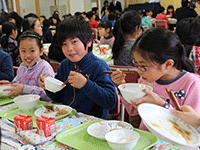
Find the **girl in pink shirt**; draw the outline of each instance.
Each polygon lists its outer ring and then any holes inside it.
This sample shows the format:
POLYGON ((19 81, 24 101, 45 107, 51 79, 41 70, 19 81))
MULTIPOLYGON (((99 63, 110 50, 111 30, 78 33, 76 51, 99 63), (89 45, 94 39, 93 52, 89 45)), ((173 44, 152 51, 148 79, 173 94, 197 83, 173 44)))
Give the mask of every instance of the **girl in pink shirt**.
MULTIPOLYGON (((154 28, 146 31, 136 40, 132 49, 135 60, 134 61, 134 65, 138 68, 138 72, 141 77, 138 83, 149 85, 153 87, 153 92, 147 90, 143 90, 147 95, 135 101, 131 101, 131 104, 124 100, 122 101, 130 115, 136 115, 138 111, 135 111, 140 103, 152 103, 164 107, 171 110, 174 106, 170 100, 165 88, 167 88, 173 91, 180 105, 189 105, 196 111, 200 114, 200 80, 198 76, 189 72, 194 72, 194 68, 192 63, 189 60, 184 54, 184 50, 182 45, 177 35, 169 30, 160 28, 154 28)), ((116 70, 111 76, 113 81, 117 84, 125 83, 124 79, 125 75, 119 70, 116 70)), ((143 123, 139 125, 141 129, 146 129, 143 123)))

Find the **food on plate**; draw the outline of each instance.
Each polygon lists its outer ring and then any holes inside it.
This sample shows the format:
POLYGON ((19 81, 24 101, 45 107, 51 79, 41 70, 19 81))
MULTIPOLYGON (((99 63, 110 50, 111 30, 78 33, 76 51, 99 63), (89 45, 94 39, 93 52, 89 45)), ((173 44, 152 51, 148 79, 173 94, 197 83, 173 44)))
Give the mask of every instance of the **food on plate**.
POLYGON ((186 131, 185 131, 179 127, 179 125, 175 122, 170 120, 170 121, 173 125, 173 130, 177 132, 182 135, 182 136, 186 141, 186 143, 190 143, 190 142, 192 139, 190 135, 190 132, 186 131))
POLYGON ((54 106, 50 106, 46 105, 44 107, 46 108, 45 113, 48 114, 54 112, 56 112, 60 109, 54 106))
POLYGON ((159 125, 155 123, 151 123, 152 126, 160 128, 160 126, 159 125))
POLYGON ((67 114, 68 113, 70 112, 65 109, 61 109, 57 112, 56 117, 67 114))

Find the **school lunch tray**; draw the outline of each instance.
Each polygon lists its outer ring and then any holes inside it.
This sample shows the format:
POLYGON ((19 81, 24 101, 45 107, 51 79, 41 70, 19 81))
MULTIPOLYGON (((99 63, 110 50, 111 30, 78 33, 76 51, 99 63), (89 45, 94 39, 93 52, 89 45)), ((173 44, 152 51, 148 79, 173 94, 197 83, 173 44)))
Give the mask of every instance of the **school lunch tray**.
MULTIPOLYGON (((36 123, 36 119, 39 118, 35 115, 35 111, 39 108, 43 106, 41 105, 56 105, 56 104, 44 102, 45 101, 39 101, 37 106, 38 107, 33 110, 29 111, 24 111, 20 110, 17 106, 6 110, 2 112, 0 112, 0 117, 5 118, 9 120, 14 121, 14 117, 19 113, 29 115, 31 115, 33 120, 33 127, 37 127, 36 123)), ((77 112, 74 108, 71 113, 68 115, 62 118, 58 119, 56 119, 56 122, 64 118, 69 117, 70 117, 76 114, 77 112)))
POLYGON ((13 101, 13 99, 17 96, 5 97, 3 96, 5 95, 0 94, 0 106, 14 102, 13 101))
MULTIPOLYGON (((87 131, 88 126, 89 126, 94 123, 101 121, 103 120, 93 120, 70 129, 66 131, 60 133, 56 136, 56 140, 59 142, 75 149, 88 150, 88 149, 97 150, 110 150, 112 149, 109 145, 106 140, 102 140, 94 137, 88 134, 87 131)), ((150 148, 158 142, 158 138, 156 136, 149 132, 143 131, 138 129, 134 129, 134 131, 138 132, 140 135, 140 140, 139 138, 137 145, 131 150, 142 150, 150 148)))

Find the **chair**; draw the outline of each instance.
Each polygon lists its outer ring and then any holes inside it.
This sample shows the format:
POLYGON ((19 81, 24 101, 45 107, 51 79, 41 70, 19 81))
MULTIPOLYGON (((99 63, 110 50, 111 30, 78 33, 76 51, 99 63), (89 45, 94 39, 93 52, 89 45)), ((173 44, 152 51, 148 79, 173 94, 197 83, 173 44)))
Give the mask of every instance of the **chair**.
POLYGON ((96 28, 92 28, 92 34, 94 39, 97 39, 98 37, 98 33, 96 28))
MULTIPOLYGON (((129 72, 128 73, 132 72, 130 73, 132 74, 126 74, 126 78, 125 79, 126 83, 136 83, 138 81, 139 75, 137 72, 137 69, 135 67, 129 66, 123 66, 109 65, 109 66, 112 71, 116 71, 114 70, 118 69, 122 70, 125 73, 129 72)), ((123 104, 121 102, 121 98, 123 97, 119 96, 117 100, 117 104, 115 108, 114 109, 109 111, 110 116, 111 115, 114 115, 118 117, 116 118, 120 118, 123 122, 124 120, 125 108, 123 104), (121 114, 120 114, 120 110, 121 110, 121 114), (119 113, 120 115, 119 117, 119 113)), ((118 94, 117 95, 118 97, 118 94)))
POLYGON ((155 20, 155 27, 161 28, 165 28, 168 29, 167 22, 166 20, 155 20))
POLYGON ((50 59, 50 64, 52 67, 55 73, 57 73, 57 69, 60 64, 60 63, 54 60, 50 59))

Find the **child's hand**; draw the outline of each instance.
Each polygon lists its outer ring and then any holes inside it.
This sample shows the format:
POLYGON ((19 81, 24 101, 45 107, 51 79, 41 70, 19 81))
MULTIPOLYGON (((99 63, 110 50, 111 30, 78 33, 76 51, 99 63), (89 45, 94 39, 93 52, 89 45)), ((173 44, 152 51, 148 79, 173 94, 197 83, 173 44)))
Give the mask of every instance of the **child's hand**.
POLYGON ((111 75, 111 79, 114 83, 118 85, 126 83, 125 82, 125 78, 126 74, 125 74, 121 71, 118 69, 115 71, 114 70, 112 74, 111 75))
POLYGON ((12 84, 13 87, 12 88, 4 89, 4 91, 12 91, 7 95, 4 96, 7 97, 8 97, 20 94, 23 92, 24 86, 23 84, 16 83, 12 84))
POLYGON ((38 82, 40 87, 46 90, 44 82, 44 77, 51 76, 47 73, 44 74, 39 76, 38 82))
POLYGON ((133 107, 137 108, 139 104, 144 103, 150 103, 155 104, 160 106, 164 106, 165 102, 160 96, 153 92, 149 90, 145 89, 141 90, 147 94, 147 95, 141 98, 136 100, 137 101, 131 100, 131 104, 132 102, 133 107))
POLYGON ((183 111, 179 111, 174 109, 170 112, 177 117, 181 118, 182 119, 187 123, 191 125, 196 128, 198 128, 200 125, 200 114, 199 114, 196 112, 195 111, 193 108, 187 105, 183 105, 182 107, 181 105, 181 110, 183 111))
POLYGON ((82 74, 74 71, 70 71, 70 73, 68 77, 68 81, 71 85, 72 86, 79 89, 81 88, 86 84, 87 80, 82 74))
POLYGON ((2 80, 1 79, 0 84, 4 85, 9 84, 9 85, 12 84, 10 81, 6 80, 2 80))

